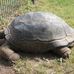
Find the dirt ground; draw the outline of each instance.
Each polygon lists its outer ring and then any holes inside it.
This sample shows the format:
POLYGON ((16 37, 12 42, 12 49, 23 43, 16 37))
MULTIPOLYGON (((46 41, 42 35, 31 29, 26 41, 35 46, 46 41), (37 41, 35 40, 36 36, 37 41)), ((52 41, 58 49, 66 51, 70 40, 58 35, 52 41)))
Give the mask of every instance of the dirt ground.
POLYGON ((15 74, 15 72, 12 67, 12 64, 6 60, 5 60, 0 57, 0 74, 15 74))

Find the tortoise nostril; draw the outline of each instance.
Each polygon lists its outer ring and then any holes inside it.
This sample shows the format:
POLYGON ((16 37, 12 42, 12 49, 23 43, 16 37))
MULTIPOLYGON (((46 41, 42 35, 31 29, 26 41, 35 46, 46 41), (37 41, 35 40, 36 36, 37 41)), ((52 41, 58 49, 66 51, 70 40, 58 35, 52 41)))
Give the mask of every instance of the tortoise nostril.
POLYGON ((6 40, 4 39, 0 39, 0 46, 5 43, 6 40))
POLYGON ((5 37, 5 35, 3 30, 1 31, 0 32, 0 39, 6 38, 5 37))

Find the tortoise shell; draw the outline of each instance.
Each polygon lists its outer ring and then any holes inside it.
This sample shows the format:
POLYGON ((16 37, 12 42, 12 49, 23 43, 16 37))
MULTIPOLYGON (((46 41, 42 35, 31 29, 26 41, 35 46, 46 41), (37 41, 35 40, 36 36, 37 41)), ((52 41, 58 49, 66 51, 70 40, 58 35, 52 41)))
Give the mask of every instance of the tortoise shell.
POLYGON ((69 26, 66 22, 59 17, 51 13, 41 12, 30 12, 28 13, 27 13, 21 16, 16 17, 12 22, 7 28, 5 31, 5 37, 7 41, 15 47, 28 51, 37 52, 37 51, 40 52, 44 52, 56 47, 66 46, 70 43, 74 41, 74 29, 69 26))

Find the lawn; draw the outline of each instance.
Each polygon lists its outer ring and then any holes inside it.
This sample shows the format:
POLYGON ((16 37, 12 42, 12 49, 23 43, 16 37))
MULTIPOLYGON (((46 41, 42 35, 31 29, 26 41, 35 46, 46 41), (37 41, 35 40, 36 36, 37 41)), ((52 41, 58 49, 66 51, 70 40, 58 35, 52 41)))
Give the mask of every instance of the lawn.
MULTIPOLYGON (((6 27, 8 26, 6 25, 9 25, 12 20, 17 16, 28 12, 31 11, 38 11, 51 12, 59 16, 67 22, 70 26, 74 27, 74 0, 36 0, 35 5, 32 4, 31 0, 12 0, 12 3, 12 5, 10 1, 11 1, 11 0, 2 0, 3 1, 8 1, 10 2, 5 3, 5 2, 1 2, 2 1, 0 0, 0 4, 1 5, 0 8, 0 29, 2 29, 6 27), (7 10, 5 10, 3 6, 5 6, 5 7, 9 9, 7 10), (3 3, 2 5, 1 3, 3 3)), ((71 54, 69 59, 63 60, 63 61, 62 63, 62 59, 56 58, 58 57, 51 55, 53 54, 49 55, 50 54, 38 55, 22 54, 22 58, 15 62, 15 65, 14 63, 13 68, 16 72, 16 74, 74 74, 74 47, 72 50, 72 54, 71 54)))

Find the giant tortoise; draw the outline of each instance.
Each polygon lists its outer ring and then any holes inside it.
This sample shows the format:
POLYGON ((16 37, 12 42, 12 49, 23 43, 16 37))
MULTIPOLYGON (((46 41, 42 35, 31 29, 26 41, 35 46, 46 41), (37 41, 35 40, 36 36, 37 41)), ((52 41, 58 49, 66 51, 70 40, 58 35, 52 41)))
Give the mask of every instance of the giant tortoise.
POLYGON ((0 48, 0 52, 1 56, 3 56, 8 59, 12 60, 16 60, 20 58, 20 54, 19 56, 16 52, 17 51, 29 52, 34 53, 44 53, 49 51, 50 50, 51 50, 62 57, 65 58, 69 57, 70 53, 71 53, 71 49, 69 48, 73 47, 74 43, 74 29, 69 26, 66 22, 59 17, 51 13, 43 12, 31 12, 27 13, 21 16, 17 16, 12 22, 4 31, 0 33, 0 38, 3 39, 4 39, 4 43, 2 44, 0 48))

